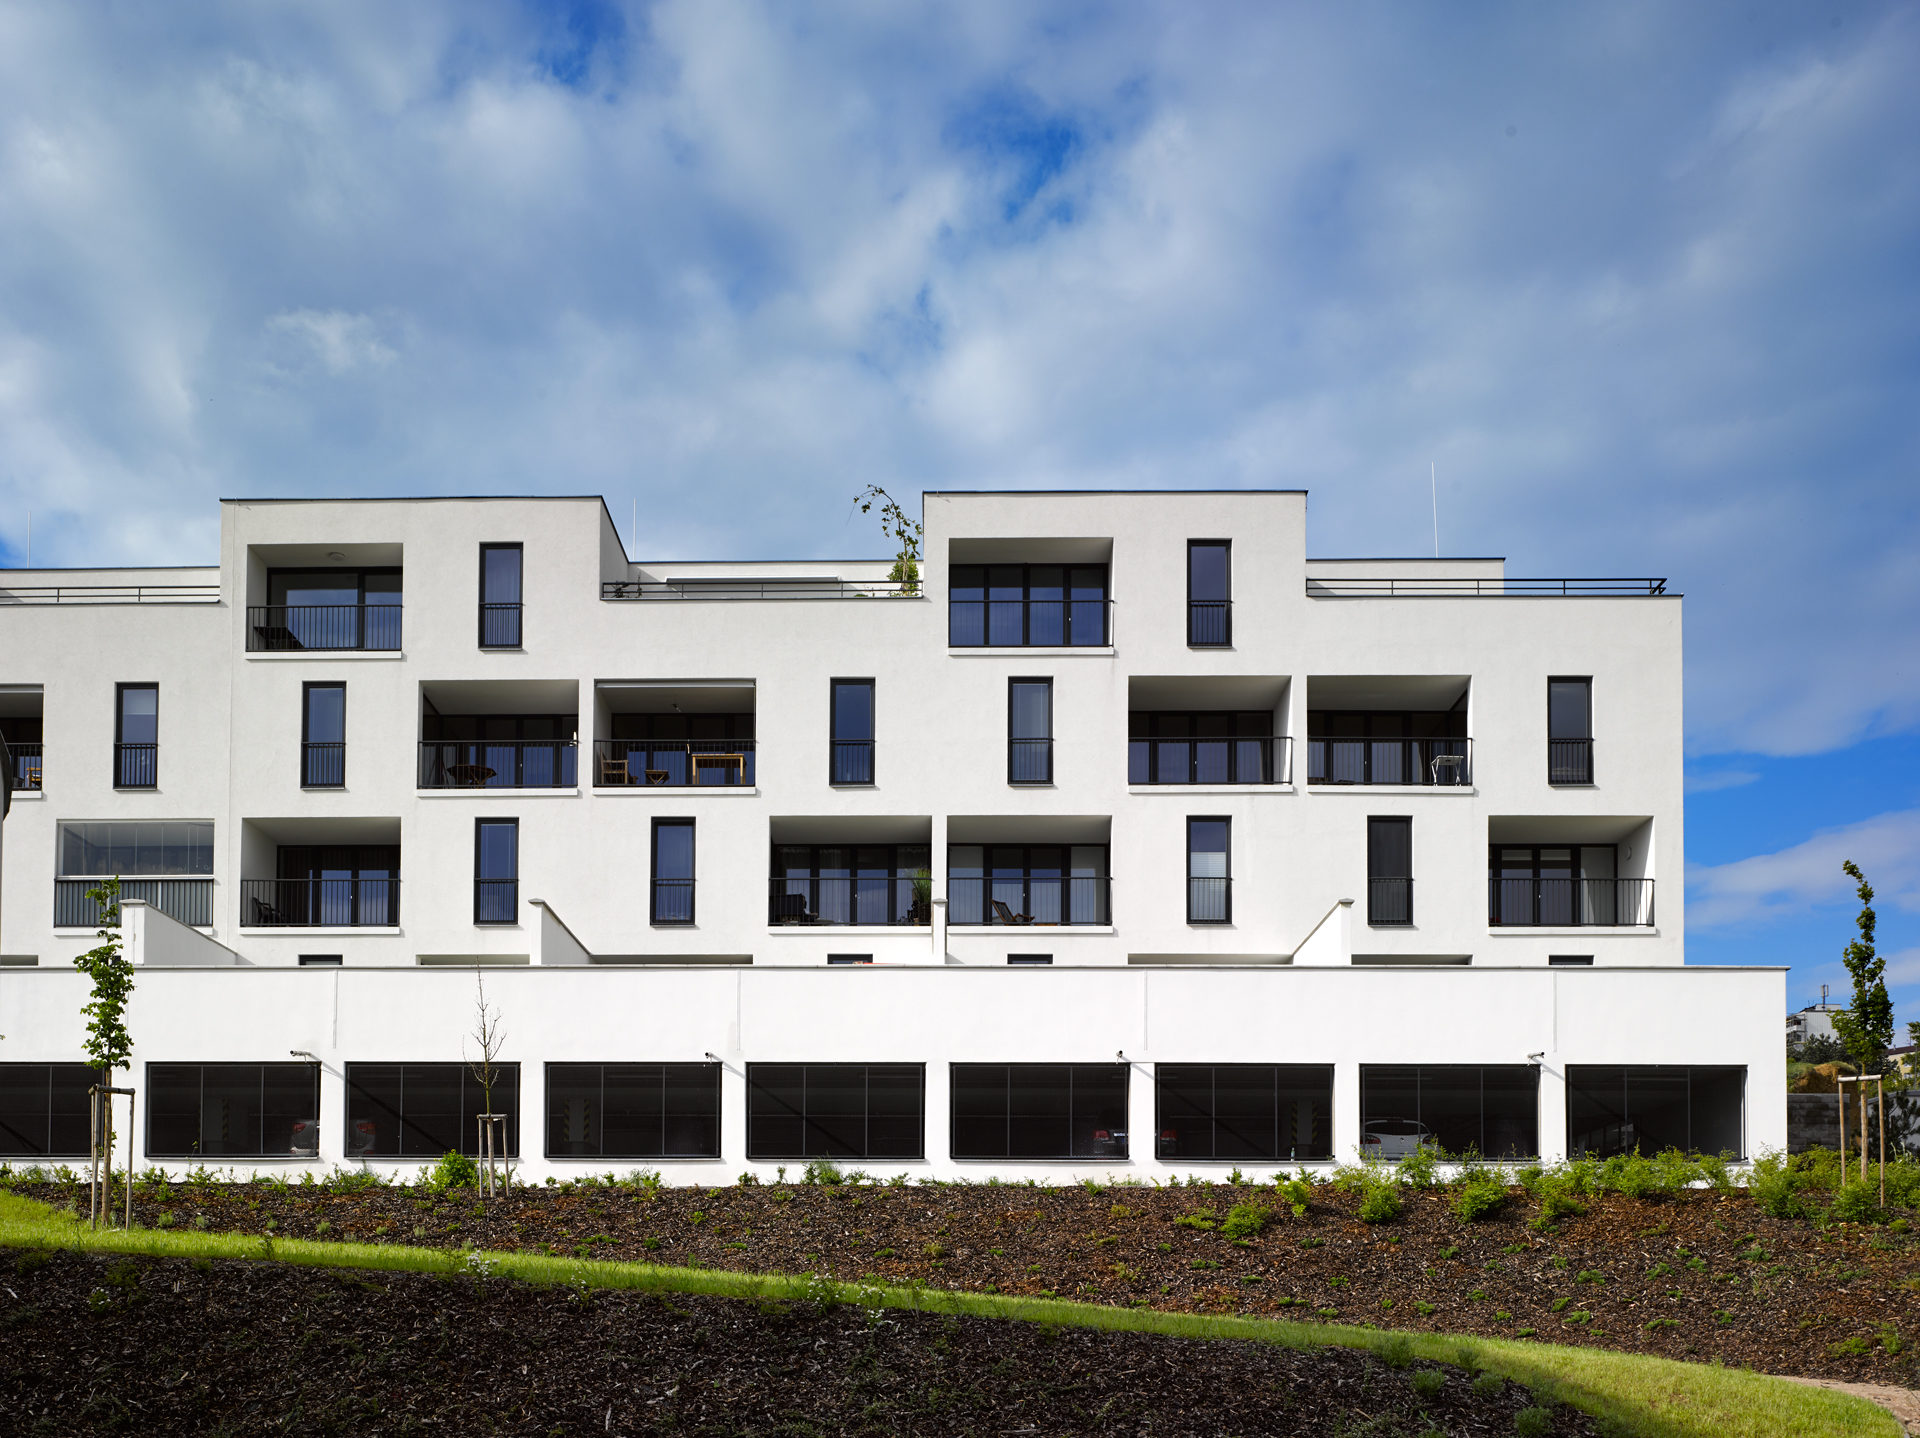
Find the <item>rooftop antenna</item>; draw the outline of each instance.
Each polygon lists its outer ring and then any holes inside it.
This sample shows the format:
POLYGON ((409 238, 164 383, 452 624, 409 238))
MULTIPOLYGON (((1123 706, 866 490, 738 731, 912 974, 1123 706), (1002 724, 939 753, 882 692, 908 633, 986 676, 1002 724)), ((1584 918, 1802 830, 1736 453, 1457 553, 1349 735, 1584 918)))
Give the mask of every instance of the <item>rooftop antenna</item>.
POLYGON ((31 570, 31 545, 32 523, 32 512, 30 508, 27 512, 26 543, 26 560, 25 567, 31 570))
POLYGON ((632 516, 630 530, 633 547, 632 553, 638 554, 637 511, 637 496, 633 496, 632 501, 632 516))
POLYGON ((1440 556, 1437 517, 1437 467, 1434 461, 1430 458, 1430 482, 1433 516, 1434 550, 1434 556, 1437 560, 1440 556))

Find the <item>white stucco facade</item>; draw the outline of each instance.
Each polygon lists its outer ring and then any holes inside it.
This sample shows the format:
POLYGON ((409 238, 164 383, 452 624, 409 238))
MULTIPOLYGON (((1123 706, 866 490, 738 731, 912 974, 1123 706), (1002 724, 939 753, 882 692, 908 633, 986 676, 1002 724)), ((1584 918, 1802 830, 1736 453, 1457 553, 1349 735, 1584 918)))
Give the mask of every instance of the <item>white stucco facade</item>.
POLYGON ((1362 1069, 1383 1065, 1537 1065, 1539 1152, 1566 1152, 1568 1065, 1743 1068, 1742 1152, 1785 1146, 1782 971, 1684 965, 1680 599, 1642 585, 1562 592, 1508 584, 1499 560, 1309 560, 1303 493, 927 494, 920 593, 892 592, 888 561, 676 564, 631 560, 598 498, 225 502, 218 569, 0 574, 0 717, 38 721, 40 787, 16 789, 0 873, 0 1064, 67 1064, 80 1058, 84 983, 70 962, 96 940, 57 908, 62 825, 211 822, 211 876, 195 876, 198 926, 131 903, 122 927, 141 970, 129 1019, 142 1065, 319 1061, 320 1166, 348 1158, 346 1065, 460 1061, 480 971, 519 1065, 523 1165, 532 1176, 638 1164, 547 1153, 544 1064, 719 1063, 719 1154, 645 1161, 684 1182, 775 1166, 747 1155, 749 1064, 925 1064, 923 1156, 854 1160, 873 1172, 1043 1174, 1191 1171, 1200 1160, 1156 1152, 1156 1065, 1328 1065, 1333 1153, 1350 1157, 1362 1133, 1362 1069), (949 1064, 1128 1064, 1128 1152, 1020 1162, 956 1160, 949 1149, 949 1064), (1058 565, 1102 576, 1076 644, 955 645, 950 599, 979 566, 1016 567, 1035 596, 1058 565), (506 715, 576 716, 573 782, 504 787, 498 759, 425 786, 430 723, 506 715), (1139 782, 1130 714, 1270 715, 1256 782, 1139 782), (399 570, 395 648, 293 647, 273 574, 399 570), (398 885, 380 889, 379 923, 295 924, 283 896, 286 854, 345 846, 397 849, 398 885), (845 924, 827 897, 769 897, 780 844, 926 855, 874 885, 893 922, 845 924), (627 754, 639 715, 751 715, 751 738, 707 744, 709 784, 627 754), (831 680, 872 680, 871 783, 830 783, 831 680), (1189 643, 1190 540, 1229 541, 1230 644, 1189 643), (1010 680, 1051 680, 1048 783, 1009 783, 1010 680), (1588 782, 1549 782, 1548 681, 1590 680, 1588 782), (345 684, 341 783, 303 785, 303 694, 309 684, 345 684), (518 644, 480 646, 480 546, 522 546, 518 644), (116 786, 117 684, 158 686, 151 784, 116 786), (692 820, 692 844, 691 923, 661 922, 651 887, 658 819, 692 820), (517 867, 502 923, 476 922, 476 821, 516 820, 517 867), (948 875, 974 845, 1091 871, 1056 886, 1038 864, 1013 888, 948 875), (1370 738, 1310 759, 1317 724, 1418 725, 1445 714, 1446 743, 1370 738), (1189 818, 1226 819, 1226 884, 1190 885, 1189 818), (1381 877, 1368 837, 1376 819, 1408 820, 1410 871, 1381 877), (1490 882, 1510 853, 1549 866, 1568 850, 1576 878, 1490 882), (1004 891, 1037 922, 960 923, 1004 891), (1099 906, 1093 922, 1045 923, 1066 889, 1099 906), (1008 954, 1042 954, 1052 965, 1010 967, 1008 954))

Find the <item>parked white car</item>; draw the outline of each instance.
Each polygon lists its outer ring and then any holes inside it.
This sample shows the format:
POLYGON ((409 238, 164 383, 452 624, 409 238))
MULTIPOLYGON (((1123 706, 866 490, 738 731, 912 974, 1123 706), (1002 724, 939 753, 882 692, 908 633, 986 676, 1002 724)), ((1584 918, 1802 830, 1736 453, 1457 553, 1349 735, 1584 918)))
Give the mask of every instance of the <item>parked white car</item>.
POLYGON ((1362 1156, 1384 1159, 1397 1159, 1411 1155, 1423 1147, 1438 1148, 1437 1142, 1431 1130, 1425 1125, 1415 1120, 1400 1118, 1372 1120, 1364 1125, 1361 1140, 1362 1156))

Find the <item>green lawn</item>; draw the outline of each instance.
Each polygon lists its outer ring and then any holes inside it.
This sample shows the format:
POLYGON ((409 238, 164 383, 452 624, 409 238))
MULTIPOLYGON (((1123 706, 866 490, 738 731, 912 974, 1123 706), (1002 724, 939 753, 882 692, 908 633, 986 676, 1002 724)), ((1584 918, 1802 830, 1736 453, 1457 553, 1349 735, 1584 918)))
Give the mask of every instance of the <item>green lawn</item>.
POLYGON ((272 1261, 314 1266, 454 1275, 486 1274, 534 1283, 765 1299, 813 1299, 1018 1321, 1156 1333, 1189 1338, 1231 1338, 1305 1347, 1333 1344, 1378 1349, 1394 1344, 1420 1358, 1456 1363, 1469 1351, 1477 1365, 1604 1420, 1619 1433, 1651 1438, 1766 1438, 1788 1432, 1803 1438, 1903 1438, 1893 1417, 1862 1400, 1743 1371, 1605 1351, 1518 1341, 1398 1333, 1342 1326, 1183 1314, 932 1289, 877 1287, 832 1282, 814 1276, 762 1275, 508 1253, 488 1253, 141 1229, 92 1231, 72 1215, 0 1190, 0 1247, 57 1247, 162 1257, 272 1261))

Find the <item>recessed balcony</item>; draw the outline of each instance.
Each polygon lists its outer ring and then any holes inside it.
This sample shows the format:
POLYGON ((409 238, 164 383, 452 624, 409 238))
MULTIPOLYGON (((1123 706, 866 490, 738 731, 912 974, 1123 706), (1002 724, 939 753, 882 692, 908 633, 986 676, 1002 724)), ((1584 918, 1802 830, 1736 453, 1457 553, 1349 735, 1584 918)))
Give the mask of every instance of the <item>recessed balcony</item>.
POLYGON ((1291 737, 1279 732, 1286 705, 1287 681, 1284 677, 1135 677, 1130 680, 1128 778, 1130 785, 1264 786, 1291 783, 1291 737))
POLYGON ((599 790, 712 788, 752 789, 757 782, 755 691, 751 680, 659 681, 603 681, 595 687, 595 732, 592 785, 599 790))
POLYGON ((1308 784, 1314 786, 1465 788, 1472 785, 1472 743, 1467 734, 1469 679, 1464 676, 1323 676, 1308 680, 1308 784))
POLYGON ((775 926, 917 927, 931 925, 933 890, 929 820, 918 819, 844 820, 775 819, 769 886, 769 924, 775 926))
POLYGON ((1655 881, 1651 875, 1652 821, 1641 818, 1584 817, 1562 819, 1503 817, 1491 819, 1489 827, 1488 914, 1491 928, 1651 928, 1655 923, 1655 881))
POLYGON ((418 746, 418 787, 423 790, 570 789, 578 785, 578 685, 570 681, 449 681, 421 684, 422 737, 418 746))

